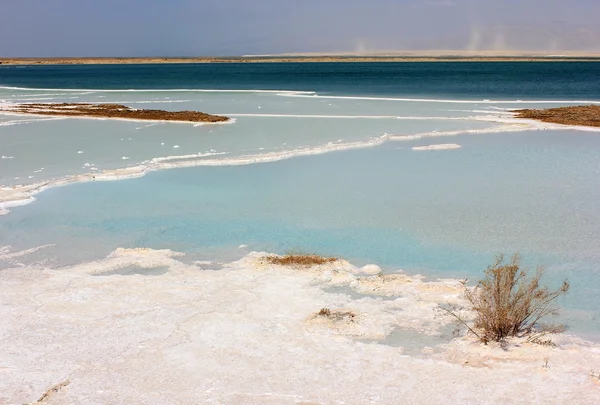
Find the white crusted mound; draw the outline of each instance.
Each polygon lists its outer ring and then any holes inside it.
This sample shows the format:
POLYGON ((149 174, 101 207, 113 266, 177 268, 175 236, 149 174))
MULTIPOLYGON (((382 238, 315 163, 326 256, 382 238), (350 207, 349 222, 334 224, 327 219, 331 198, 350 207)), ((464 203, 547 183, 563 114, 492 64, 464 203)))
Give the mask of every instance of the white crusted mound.
POLYGON ((444 150, 457 149, 461 148, 461 145, 455 144, 434 144, 436 145, 421 146, 417 147, 413 147, 412 150, 419 151, 441 150, 444 150))
POLYGON ((451 279, 432 282, 402 274, 364 276, 377 270, 373 267, 359 269, 344 261, 311 268, 288 268, 270 265, 256 252, 215 272, 181 263, 178 253, 167 250, 117 249, 107 259, 56 270, 24 266, 20 261, 29 252, 13 252, 0 248, 0 260, 14 267, 0 271, 0 317, 2 321, 0 348, 0 403, 24 403, 38 400, 48 389, 47 403, 58 404, 268 404, 338 404, 541 403, 596 403, 600 397, 600 381, 589 371, 600 366, 600 347, 562 336, 557 349, 522 342, 504 351, 463 337, 435 350, 426 347, 418 357, 404 355, 403 347, 389 346, 383 339, 395 329, 421 333, 424 339, 452 321, 435 307, 444 302, 460 304, 460 282, 451 279), (322 307, 334 311, 331 316, 317 315, 322 307), (329 291, 335 286, 354 292, 350 294, 329 291), (169 269, 160 275, 151 271, 158 268, 169 269))

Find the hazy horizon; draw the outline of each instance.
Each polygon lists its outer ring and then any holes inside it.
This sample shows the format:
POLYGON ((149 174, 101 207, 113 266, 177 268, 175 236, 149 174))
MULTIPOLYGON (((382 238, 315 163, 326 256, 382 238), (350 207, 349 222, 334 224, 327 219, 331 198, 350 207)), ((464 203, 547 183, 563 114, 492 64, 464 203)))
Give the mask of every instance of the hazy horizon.
POLYGON ((219 56, 311 53, 316 54, 338 53, 371 54, 381 52, 410 52, 446 50, 470 52, 520 53, 524 52, 553 53, 569 52, 600 53, 600 28, 595 17, 600 14, 600 3, 593 0, 575 0, 568 3, 557 0, 374 0, 369 3, 356 0, 294 0, 290 1, 258 0, 251 2, 240 0, 172 0, 169 5, 157 0, 107 0, 101 3, 90 3, 77 0, 24 0, 2 4, 0 11, 0 57, 68 57, 219 56))

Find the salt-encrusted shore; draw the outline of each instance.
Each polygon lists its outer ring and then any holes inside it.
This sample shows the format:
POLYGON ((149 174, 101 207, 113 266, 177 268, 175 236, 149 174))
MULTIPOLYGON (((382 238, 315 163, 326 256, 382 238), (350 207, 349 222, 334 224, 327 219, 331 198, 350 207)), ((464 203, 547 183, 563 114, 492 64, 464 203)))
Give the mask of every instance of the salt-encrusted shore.
POLYGON ((516 118, 532 119, 544 122, 551 123, 574 126, 600 127, 600 106, 596 105, 588 105, 586 106, 572 106, 544 109, 530 109, 514 110, 516 118))
POLYGON ((218 123, 230 121, 228 117, 207 114, 202 112, 194 111, 171 111, 148 109, 134 109, 124 105, 116 104, 64 103, 2 103, 0 106, 0 112, 24 115, 51 116, 75 118, 104 118, 149 121, 166 121, 181 122, 204 123, 218 123))
MULTIPOLYGON (((398 273, 383 275, 375 265, 358 268, 342 260, 311 268, 276 266, 264 259, 266 253, 250 253, 241 260, 221 266, 204 262, 188 265, 181 262, 182 254, 167 250, 118 249, 103 260, 57 269, 25 264, 27 256, 39 249, 17 252, 0 247, 0 260, 7 268, 1 271, 0 317, 2 324, 0 363, 0 403, 32 403, 47 393, 45 401, 54 405, 143 403, 266 404, 375 404, 504 403, 591 404, 600 401, 600 346, 566 335, 553 337, 556 348, 512 339, 506 351, 494 344, 486 346, 468 335, 452 339, 452 319, 437 308, 441 304, 465 305, 461 298, 462 284, 457 280, 426 281, 421 277, 398 273), (317 315, 325 307, 341 316, 317 315), (431 344, 432 339, 447 343, 431 344)), ((470 320, 470 311, 463 309, 460 314, 470 320)))

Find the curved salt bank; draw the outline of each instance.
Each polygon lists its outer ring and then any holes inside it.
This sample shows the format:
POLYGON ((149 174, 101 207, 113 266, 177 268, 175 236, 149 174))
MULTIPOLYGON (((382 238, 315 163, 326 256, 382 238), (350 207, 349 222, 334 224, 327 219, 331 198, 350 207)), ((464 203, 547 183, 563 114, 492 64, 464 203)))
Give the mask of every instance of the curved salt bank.
POLYGON ((441 150, 448 150, 457 149, 461 148, 461 145, 455 144, 437 144, 433 145, 413 147, 412 150, 419 151, 441 150))

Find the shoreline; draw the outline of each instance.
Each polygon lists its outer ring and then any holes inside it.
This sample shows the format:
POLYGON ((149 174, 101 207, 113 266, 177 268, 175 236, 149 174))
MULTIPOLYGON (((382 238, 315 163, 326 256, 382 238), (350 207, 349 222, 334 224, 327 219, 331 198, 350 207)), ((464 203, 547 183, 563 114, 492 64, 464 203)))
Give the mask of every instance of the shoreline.
POLYGON ((540 55, 490 56, 463 56, 459 55, 425 56, 330 56, 324 55, 322 56, 259 56, 237 57, 104 57, 69 57, 35 58, 5 57, 0 59, 0 66, 37 65, 46 65, 125 64, 197 64, 220 63, 354 63, 361 62, 370 63, 385 62, 389 63, 416 62, 600 62, 600 55, 547 56, 540 55))

